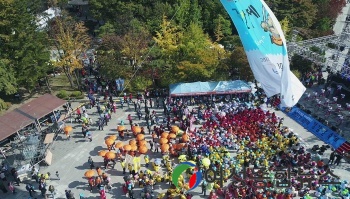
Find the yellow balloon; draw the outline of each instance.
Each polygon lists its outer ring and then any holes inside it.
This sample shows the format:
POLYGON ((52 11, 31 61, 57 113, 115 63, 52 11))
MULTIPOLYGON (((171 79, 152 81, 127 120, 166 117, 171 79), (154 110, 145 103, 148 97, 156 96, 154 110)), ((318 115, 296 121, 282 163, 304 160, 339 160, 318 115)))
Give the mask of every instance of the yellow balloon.
POLYGON ((210 163, 210 159, 206 158, 203 158, 202 160, 202 164, 207 167, 208 166, 209 166, 211 162, 210 163))
POLYGON ((181 187, 183 187, 183 183, 182 182, 178 182, 178 186, 181 187))

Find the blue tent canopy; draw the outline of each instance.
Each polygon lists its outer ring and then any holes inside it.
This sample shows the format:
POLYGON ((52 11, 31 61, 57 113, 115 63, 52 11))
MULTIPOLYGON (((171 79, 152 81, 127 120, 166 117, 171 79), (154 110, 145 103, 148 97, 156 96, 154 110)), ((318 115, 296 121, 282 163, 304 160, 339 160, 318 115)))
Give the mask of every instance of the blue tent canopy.
POLYGON ((204 82, 182 83, 172 84, 168 87, 170 87, 170 96, 176 97, 177 96, 183 96, 204 95, 210 95, 215 94, 213 95, 222 94, 229 94, 240 93, 251 92, 251 88, 249 84, 247 82, 240 80, 236 80, 234 81, 230 81, 208 82, 204 82))

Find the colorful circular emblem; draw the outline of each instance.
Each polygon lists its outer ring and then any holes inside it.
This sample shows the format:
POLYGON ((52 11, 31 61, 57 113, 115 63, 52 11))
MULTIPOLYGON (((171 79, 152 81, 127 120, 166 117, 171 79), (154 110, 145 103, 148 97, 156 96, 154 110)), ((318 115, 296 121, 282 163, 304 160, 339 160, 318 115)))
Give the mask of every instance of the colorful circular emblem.
MULTIPOLYGON (((196 165, 190 162, 182 162, 175 167, 172 174, 172 181, 175 186, 178 187, 179 180, 178 180, 180 176, 185 171, 190 168, 195 167, 196 167, 196 165)), ((197 172, 195 172, 192 176, 191 175, 188 184, 189 182, 189 190, 192 190, 197 187, 202 180, 202 174, 197 168, 197 172)))

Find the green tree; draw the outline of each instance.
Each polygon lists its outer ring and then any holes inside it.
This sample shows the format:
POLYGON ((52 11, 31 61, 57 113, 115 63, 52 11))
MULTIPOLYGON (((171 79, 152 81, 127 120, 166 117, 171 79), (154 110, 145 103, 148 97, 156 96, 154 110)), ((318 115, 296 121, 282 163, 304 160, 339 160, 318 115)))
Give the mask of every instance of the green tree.
POLYGON ((288 36, 290 29, 289 25, 289 21, 288 18, 285 18, 280 22, 282 30, 286 38, 288 36))
POLYGON ((302 75, 313 70, 313 62, 304 58, 303 57, 298 55, 294 55, 292 58, 290 63, 291 65, 290 67, 292 71, 299 71, 302 75))
POLYGON ((105 24, 100 27, 98 27, 100 28, 96 31, 99 37, 103 37, 103 36, 116 33, 116 29, 115 29, 114 25, 109 22, 106 22, 105 24))
POLYGON ((312 0, 267 0, 267 2, 269 6, 279 20, 282 20, 286 18, 291 19, 290 22, 292 27, 310 28, 316 19, 317 9, 316 3, 315 5, 312 0))
POLYGON ((122 38, 121 37, 116 35, 117 34, 110 34, 108 35, 104 35, 102 38, 102 43, 97 50, 97 55, 99 58, 100 69, 100 73, 105 77, 110 78, 108 79, 122 78, 126 79, 130 78, 132 73, 129 60, 125 58, 121 52, 122 51, 122 47, 121 42, 122 44, 122 38))
POLYGON ((5 61, 4 60, 0 60, 0 92, 2 92, 8 95, 13 94, 17 91, 17 84, 14 71, 12 71, 12 69, 8 67, 9 65, 5 63, 5 61))
POLYGON ((231 76, 235 78, 243 79, 249 81, 255 80, 246 55, 243 47, 239 46, 236 46, 229 59, 229 62, 231 70, 231 76))
POLYGON ((215 27, 214 31, 215 41, 219 42, 225 37, 232 34, 231 23, 230 21, 226 19, 221 15, 219 14, 215 20, 214 18, 214 25, 215 27))
POLYGON ((151 37, 147 30, 143 27, 141 25, 137 20, 132 20, 131 23, 133 24, 129 31, 124 35, 123 35, 121 40, 120 41, 121 49, 121 53, 128 59, 132 61, 133 68, 139 66, 140 62, 142 61, 141 58, 145 53, 148 49, 148 45, 151 41, 151 37))
POLYGON ((14 74, 10 76, 15 78, 17 87, 23 87, 30 91, 37 85, 39 78, 46 77, 47 71, 51 68, 48 64, 49 58, 49 54, 47 46, 48 41, 47 34, 44 32, 39 31, 36 21, 39 8, 37 4, 39 1, 21 0, 8 0, 0 2, 0 41, 2 44, 0 48, 1 57, 6 61, 4 63, 9 73, 13 72, 14 74))
POLYGON ((191 23, 187 29, 184 33, 179 48, 179 58, 180 62, 177 66, 177 77, 184 81, 189 81, 210 80, 216 70, 216 68, 219 64, 220 60, 224 57, 225 52, 218 44, 212 43, 208 35, 204 33, 203 29, 197 24, 191 23))

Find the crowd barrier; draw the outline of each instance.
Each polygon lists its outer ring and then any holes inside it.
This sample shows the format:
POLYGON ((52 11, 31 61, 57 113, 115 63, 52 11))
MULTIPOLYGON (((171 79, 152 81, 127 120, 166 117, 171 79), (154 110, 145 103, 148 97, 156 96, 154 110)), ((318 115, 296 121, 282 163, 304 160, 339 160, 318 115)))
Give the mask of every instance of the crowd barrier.
POLYGON ((334 149, 338 149, 340 146, 346 142, 346 140, 328 127, 316 120, 311 116, 300 109, 296 107, 287 110, 286 109, 282 109, 288 116, 297 122, 317 137, 334 148, 334 149))

